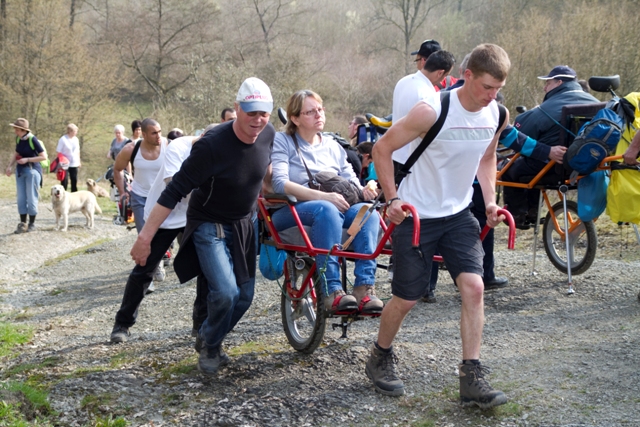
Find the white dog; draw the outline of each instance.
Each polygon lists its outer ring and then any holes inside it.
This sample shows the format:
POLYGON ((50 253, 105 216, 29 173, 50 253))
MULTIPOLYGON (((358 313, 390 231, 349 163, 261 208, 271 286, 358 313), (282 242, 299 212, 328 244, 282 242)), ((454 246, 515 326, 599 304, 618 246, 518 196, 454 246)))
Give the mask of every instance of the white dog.
POLYGON ((94 180, 90 178, 86 180, 88 191, 92 192, 96 197, 110 197, 109 192, 105 189, 97 184, 94 180))
POLYGON ((54 185, 51 189, 52 205, 56 218, 56 229, 60 230, 59 221, 62 216, 63 222, 63 226, 62 231, 67 231, 68 223, 68 214, 81 211, 87 219, 86 226, 92 230, 94 223, 94 212, 102 213, 94 194, 88 191, 79 191, 71 193, 66 192, 63 186, 59 185, 54 185))

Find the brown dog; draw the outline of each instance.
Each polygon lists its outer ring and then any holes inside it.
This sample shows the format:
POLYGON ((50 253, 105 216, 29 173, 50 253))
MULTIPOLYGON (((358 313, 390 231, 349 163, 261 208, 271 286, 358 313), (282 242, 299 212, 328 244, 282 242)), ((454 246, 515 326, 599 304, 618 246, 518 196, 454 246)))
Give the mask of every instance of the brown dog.
POLYGON ((89 191, 93 193, 96 197, 110 197, 109 192, 102 187, 97 184, 93 179, 87 179, 86 182, 88 190, 89 191))

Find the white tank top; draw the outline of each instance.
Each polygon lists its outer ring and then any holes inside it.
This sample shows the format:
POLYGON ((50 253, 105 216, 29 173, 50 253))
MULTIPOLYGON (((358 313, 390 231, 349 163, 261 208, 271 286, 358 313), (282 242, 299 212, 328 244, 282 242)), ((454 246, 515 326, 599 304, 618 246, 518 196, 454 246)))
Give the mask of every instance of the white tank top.
POLYGON ((145 159, 142 155, 142 148, 140 148, 132 162, 134 169, 133 173, 134 177, 132 185, 132 192, 141 197, 147 197, 150 189, 163 163, 163 156, 166 143, 163 140, 160 145, 160 153, 157 159, 150 161, 145 159))
MULTIPOLYGON (((499 120, 499 110, 495 101, 477 112, 470 112, 464 109, 460 103, 457 93, 459 88, 450 92, 450 104, 448 113, 441 131, 411 169, 411 173, 405 177, 400 186, 398 192, 400 198, 412 204, 417 210, 420 218, 439 218, 459 213, 470 204, 473 192, 472 187, 480 161, 496 132, 499 120)), ((416 149, 420 142, 410 142, 412 152, 416 149)))

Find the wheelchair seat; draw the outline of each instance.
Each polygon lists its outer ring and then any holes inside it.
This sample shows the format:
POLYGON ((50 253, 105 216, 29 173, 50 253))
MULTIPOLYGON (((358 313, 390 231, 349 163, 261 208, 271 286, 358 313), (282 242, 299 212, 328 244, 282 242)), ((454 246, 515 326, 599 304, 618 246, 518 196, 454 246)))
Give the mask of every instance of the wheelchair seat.
MULTIPOLYGON (((292 227, 278 232, 278 234, 281 239, 283 243, 293 245, 305 246, 305 243, 301 233, 298 227, 292 227)), ((341 243, 346 241, 349 237, 346 229, 342 229, 342 238, 341 243)), ((305 231, 310 239, 311 228, 310 226, 304 226, 305 231)))

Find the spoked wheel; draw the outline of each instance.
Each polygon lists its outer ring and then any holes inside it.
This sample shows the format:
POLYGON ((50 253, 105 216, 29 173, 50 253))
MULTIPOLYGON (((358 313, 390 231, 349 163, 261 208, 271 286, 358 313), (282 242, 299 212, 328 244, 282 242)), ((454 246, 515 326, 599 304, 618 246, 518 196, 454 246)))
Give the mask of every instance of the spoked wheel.
POLYGON ((560 272, 567 273, 567 260, 571 258, 571 272, 576 275, 581 274, 588 270, 595 258, 597 247, 597 236, 594 221, 582 222, 577 216, 577 203, 567 199, 567 210, 569 229, 569 255, 567 255, 564 232, 564 214, 562 201, 552 205, 552 211, 547 213, 543 227, 543 241, 545 250, 550 261, 560 272), (552 216, 556 218, 560 232, 556 228, 552 216))
POLYGON ((286 337, 293 348, 298 351, 309 354, 313 353, 322 341, 326 326, 326 319, 321 289, 320 280, 316 272, 307 280, 310 271, 315 262, 314 258, 288 255, 284 266, 285 284, 285 290, 281 297, 281 316, 286 337))

